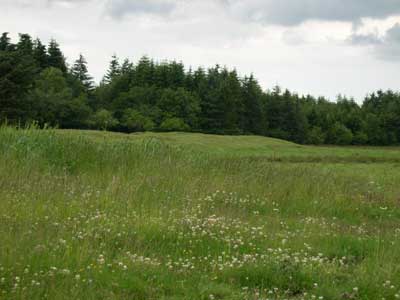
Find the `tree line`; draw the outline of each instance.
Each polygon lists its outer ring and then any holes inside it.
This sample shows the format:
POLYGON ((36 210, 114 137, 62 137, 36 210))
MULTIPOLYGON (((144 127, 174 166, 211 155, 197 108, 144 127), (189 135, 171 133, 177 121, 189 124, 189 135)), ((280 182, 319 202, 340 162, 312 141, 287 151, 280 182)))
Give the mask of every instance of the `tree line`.
POLYGON ((27 34, 20 34, 18 42, 13 44, 7 33, 2 33, 0 40, 0 122, 20 125, 35 122, 40 126, 54 126, 72 129, 99 129, 123 132, 158 131, 184 131, 234 135, 261 135, 284 139, 303 144, 372 145, 394 145, 400 143, 400 93, 391 91, 378 91, 367 96, 360 106, 352 99, 341 96, 333 103, 322 97, 304 96, 276 87, 264 92, 253 75, 240 77, 237 72, 218 65, 208 69, 188 69, 180 62, 172 61, 158 62, 143 56, 136 64, 127 59, 120 61, 114 54, 102 81, 97 86, 89 74, 85 58, 81 55, 72 65, 68 65, 58 43, 54 39, 47 45, 27 34))

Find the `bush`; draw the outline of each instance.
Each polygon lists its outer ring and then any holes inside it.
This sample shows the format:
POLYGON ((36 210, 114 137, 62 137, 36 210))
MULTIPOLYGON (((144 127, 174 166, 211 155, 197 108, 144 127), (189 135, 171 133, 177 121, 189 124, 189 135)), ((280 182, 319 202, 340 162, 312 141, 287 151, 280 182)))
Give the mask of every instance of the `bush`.
POLYGON ((126 111, 125 109, 123 116, 122 115, 121 125, 131 132, 140 131, 148 131, 154 129, 155 125, 153 121, 150 118, 143 115, 140 112, 133 109, 127 109, 126 111))
POLYGON ((309 132, 307 140, 308 145, 309 144, 316 145, 320 145, 324 143, 325 141, 326 135, 325 135, 320 127, 313 127, 309 132))
POLYGON ((190 126, 185 123, 182 119, 178 118, 168 118, 161 123, 160 128, 161 131, 190 131, 190 126))
POLYGON ((353 144, 358 145, 363 145, 367 144, 368 140, 368 137, 366 133, 362 132, 358 132, 354 135, 353 144))
POLYGON ((328 136, 328 143, 338 145, 349 145, 352 143, 353 139, 353 135, 351 131, 347 127, 342 124, 338 122, 334 124, 334 125, 330 130, 328 136))
POLYGON ((95 129, 99 129, 106 130, 114 127, 118 125, 118 121, 113 117, 112 113, 107 110, 103 109, 102 109, 98 111, 91 117, 91 118, 89 122, 90 126, 95 129))

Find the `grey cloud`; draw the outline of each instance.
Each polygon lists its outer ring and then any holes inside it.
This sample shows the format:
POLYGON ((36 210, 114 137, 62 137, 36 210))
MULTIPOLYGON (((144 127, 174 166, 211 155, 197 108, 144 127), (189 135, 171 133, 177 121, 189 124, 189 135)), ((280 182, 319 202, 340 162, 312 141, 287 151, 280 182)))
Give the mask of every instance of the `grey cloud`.
POLYGON ((379 37, 377 33, 360 34, 354 33, 348 38, 348 41, 350 44, 363 46, 364 45, 368 45, 366 46, 373 45, 378 45, 383 43, 383 41, 381 37, 379 37))
MULTIPOLYGON (((290 26, 294 26, 309 20, 344 21, 351 22, 355 24, 359 23, 362 18, 385 18, 392 15, 400 15, 400 0, 201 0, 208 3, 214 2, 221 5, 219 9, 247 21, 257 22, 266 24, 290 26)), ((200 0, 34 0, 0 0, 10 3, 17 3, 30 6, 38 2, 50 4, 57 3, 83 3, 92 1, 98 5, 105 5, 105 13, 115 18, 120 18, 129 14, 148 14, 165 16, 174 11, 176 7, 188 6, 200 0)))
POLYGON ((390 41, 394 41, 398 43, 400 43, 400 23, 396 23, 393 27, 388 30, 387 33, 388 38, 390 41))
POLYGON ((361 18, 369 17, 374 18, 385 18, 392 15, 400 14, 400 0, 248 0, 244 1, 240 0, 218 0, 224 4, 235 14, 249 20, 271 24, 289 26, 294 26, 309 20, 343 21, 354 22, 359 22, 361 18))
POLYGON ((375 33, 363 34, 354 34, 349 38, 349 42, 354 45, 371 46, 374 54, 380 59, 387 60, 400 60, 400 23, 396 23, 394 26, 387 30, 384 36, 380 37, 375 33))
POLYGON ((177 4, 176 1, 160 0, 108 0, 106 4, 106 13, 111 16, 115 18, 119 18, 123 17, 128 14, 144 14, 163 15, 167 15, 171 13, 175 8, 177 4))
POLYGON ((400 60, 400 23, 397 23, 397 24, 387 31, 386 35, 382 44, 377 47, 376 49, 378 57, 379 57, 386 60, 400 60))

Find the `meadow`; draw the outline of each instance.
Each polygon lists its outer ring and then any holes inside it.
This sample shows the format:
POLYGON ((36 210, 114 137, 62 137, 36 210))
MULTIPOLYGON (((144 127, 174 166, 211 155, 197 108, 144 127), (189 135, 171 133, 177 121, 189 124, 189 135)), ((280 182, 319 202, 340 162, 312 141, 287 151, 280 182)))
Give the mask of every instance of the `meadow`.
POLYGON ((244 136, 235 137, 206 135, 191 133, 148 133, 128 135, 104 132, 21 129, 0 127, 0 299, 124 299, 143 300, 288 299, 400 299, 400 148, 346 147, 325 147, 303 146, 271 138, 244 136))

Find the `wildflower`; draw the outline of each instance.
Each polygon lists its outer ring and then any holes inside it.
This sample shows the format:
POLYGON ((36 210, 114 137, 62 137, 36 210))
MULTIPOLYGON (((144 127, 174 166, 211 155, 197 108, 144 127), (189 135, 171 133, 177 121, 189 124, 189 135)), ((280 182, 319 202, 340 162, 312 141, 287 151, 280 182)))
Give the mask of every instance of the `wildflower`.
POLYGON ((64 275, 69 275, 70 274, 70 270, 66 269, 64 269, 59 272, 64 275))

